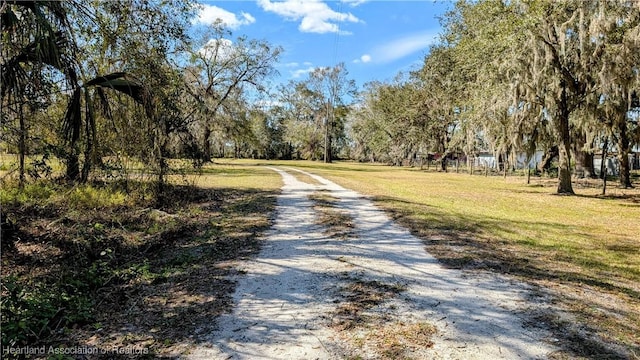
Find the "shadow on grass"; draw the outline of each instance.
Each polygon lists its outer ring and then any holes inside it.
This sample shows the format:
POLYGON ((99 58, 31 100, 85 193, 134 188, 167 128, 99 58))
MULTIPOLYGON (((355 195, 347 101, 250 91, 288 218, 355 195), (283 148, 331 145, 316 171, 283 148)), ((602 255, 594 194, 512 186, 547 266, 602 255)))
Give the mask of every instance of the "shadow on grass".
MULTIPOLYGON (((234 261, 252 256, 260 249, 259 235, 270 226, 277 193, 231 189, 203 189, 185 186, 174 186, 169 189, 171 202, 161 210, 144 206, 108 208, 78 211, 68 211, 52 206, 46 211, 34 212, 29 209, 16 209, 14 216, 21 218, 21 226, 14 236, 16 245, 2 253, 3 273, 3 288, 2 345, 14 348, 44 346, 65 349, 98 349, 90 358, 115 359, 176 357, 189 344, 208 334, 215 326, 215 318, 230 309, 235 283, 230 280, 234 261)), ((10 358, 8 353, 1 358, 10 358)))
MULTIPOLYGON (((631 353, 640 353, 640 344, 633 340, 621 346, 603 342, 592 334, 608 335, 610 328, 601 327, 600 321, 614 327, 619 334, 640 334, 640 318, 627 307, 620 307, 615 301, 605 304, 597 299, 575 295, 585 291, 589 292, 620 295, 630 303, 637 303, 640 299, 640 293, 633 284, 640 275, 637 271, 596 260, 586 249, 576 249, 560 243, 556 245, 544 245, 531 238, 524 238, 518 241, 506 241, 495 234, 518 234, 518 229, 534 228, 541 232, 561 235, 578 230, 560 222, 508 221, 502 219, 473 217, 448 213, 436 207, 389 197, 376 197, 375 202, 390 212, 392 217, 410 230, 415 235, 423 239, 428 251, 447 267, 459 269, 483 269, 514 276, 537 285, 542 293, 552 294, 542 287, 568 288, 576 292, 568 295, 556 292, 552 300, 583 320, 578 326, 564 319, 554 310, 536 316, 538 321, 547 325, 561 342, 565 350, 558 358, 565 356, 595 359, 628 359, 631 353), (618 275, 623 271, 627 274, 624 278, 618 275)), ((622 256, 629 256, 629 251, 640 255, 640 244, 608 247, 607 251, 618 253, 622 256)))

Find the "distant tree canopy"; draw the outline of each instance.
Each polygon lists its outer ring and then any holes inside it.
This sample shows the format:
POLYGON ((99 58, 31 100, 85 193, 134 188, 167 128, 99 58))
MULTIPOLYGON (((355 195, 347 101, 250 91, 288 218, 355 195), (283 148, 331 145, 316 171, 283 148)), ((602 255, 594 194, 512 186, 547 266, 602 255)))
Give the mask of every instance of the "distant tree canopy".
POLYGON ((506 162, 519 153, 531 156, 538 149, 558 156, 558 193, 573 194, 571 179, 574 168, 580 169, 583 176, 593 176, 593 155, 603 144, 614 143, 620 166, 621 186, 631 187, 629 157, 632 146, 640 142, 640 127, 638 123, 640 56, 640 5, 637 1, 541 0, 515 1, 485 0, 481 1, 458 1, 442 20, 444 29, 440 42, 432 47, 421 68, 402 79, 389 84, 371 83, 362 94, 359 106, 353 114, 352 136, 355 144, 354 155, 361 159, 381 160, 397 164, 414 159, 416 153, 439 153, 444 157, 453 153, 463 153, 472 158, 480 151, 489 151, 506 162))

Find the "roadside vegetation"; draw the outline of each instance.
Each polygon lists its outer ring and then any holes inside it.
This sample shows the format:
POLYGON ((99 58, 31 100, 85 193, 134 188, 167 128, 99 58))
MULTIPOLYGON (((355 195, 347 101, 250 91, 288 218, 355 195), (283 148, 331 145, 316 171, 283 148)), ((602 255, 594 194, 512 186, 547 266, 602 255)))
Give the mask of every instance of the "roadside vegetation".
POLYGON ((12 225, 2 230, 2 347, 43 346, 58 348, 93 348, 104 350, 103 359, 126 358, 132 354, 139 358, 152 358, 178 354, 213 328, 215 317, 230 309, 234 284, 229 278, 234 262, 252 256, 259 248, 259 234, 270 226, 276 196, 281 183, 278 175, 271 170, 242 167, 212 165, 203 168, 200 175, 183 175, 171 177, 165 193, 165 207, 154 207, 152 184, 133 181, 125 185, 121 183, 91 183, 74 187, 49 181, 34 182, 21 189, 4 184, 0 190, 3 211, 12 225), (115 349, 125 349, 128 354, 118 354, 115 349))

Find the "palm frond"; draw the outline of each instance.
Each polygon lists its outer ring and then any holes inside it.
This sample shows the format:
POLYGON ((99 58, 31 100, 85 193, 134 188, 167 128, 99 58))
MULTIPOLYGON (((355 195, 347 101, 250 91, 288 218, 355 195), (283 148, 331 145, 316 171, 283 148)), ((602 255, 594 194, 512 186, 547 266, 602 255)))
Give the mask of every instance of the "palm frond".
POLYGON ((108 119, 112 120, 113 118, 110 105, 105 93, 104 89, 101 87, 96 87, 96 92, 98 96, 100 107, 101 113, 108 119))
MULTIPOLYGON (((10 5, 17 6, 23 9, 27 9, 32 13, 37 16, 41 23, 45 24, 49 23, 42 8, 46 8, 48 13, 52 15, 56 21, 64 25, 68 25, 67 12, 62 1, 52 1, 30 0, 11 0, 6 2, 10 5)), ((14 12, 9 9, 5 12, 14 12)), ((4 13, 3 15, 3 21, 4 19, 4 13)), ((4 30, 4 23, 3 28, 4 30)))
POLYGON ((68 142, 72 144, 76 143, 80 136, 80 130, 82 123, 82 111, 81 100, 82 88, 77 88, 73 93, 66 110, 63 121, 63 135, 68 142))
POLYGON ((75 87, 77 83, 77 77, 75 63, 72 56, 74 44, 68 41, 68 37, 66 32, 69 28, 65 3, 57 1, 12 0, 3 2, 2 21, 1 27, 3 35, 7 35, 7 41, 11 41, 13 50, 3 54, 3 61, 0 76, 0 80, 3 84, 1 93, 2 97, 9 92, 20 92, 25 82, 23 66, 28 63, 36 65, 49 65, 63 73, 71 86, 75 87))
POLYGON ((27 45, 17 54, 1 65, 1 70, 0 81, 2 81, 2 93, 3 97, 10 90, 19 90, 20 76, 24 71, 22 69, 22 64, 27 63, 39 63, 48 65, 57 69, 67 76, 68 81, 72 84, 77 83, 77 77, 73 62, 67 59, 63 54, 63 50, 66 45, 66 41, 61 32, 56 32, 53 38, 49 36, 40 37, 27 45))
POLYGON ((7 6, 4 11, 1 15, 0 27, 3 32, 11 29, 15 29, 19 25, 20 21, 15 13, 10 6, 7 6))
POLYGON ((123 72, 117 72, 115 73, 109 74, 97 77, 85 83, 84 87, 95 86, 106 88, 110 88, 116 91, 121 92, 129 96, 140 104, 144 104, 146 100, 144 87, 137 82, 127 79, 127 74, 123 72))

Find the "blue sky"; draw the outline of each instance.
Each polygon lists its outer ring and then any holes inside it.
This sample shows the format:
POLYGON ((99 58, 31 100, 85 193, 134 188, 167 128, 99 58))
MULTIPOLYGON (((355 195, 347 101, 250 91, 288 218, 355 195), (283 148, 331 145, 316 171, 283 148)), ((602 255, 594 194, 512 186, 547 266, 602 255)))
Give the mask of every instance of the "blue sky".
POLYGON ((202 1, 202 9, 194 25, 209 24, 220 18, 233 33, 233 38, 243 34, 252 39, 261 39, 284 48, 284 52, 278 65, 281 81, 306 78, 307 73, 316 67, 331 66, 344 61, 351 79, 356 80, 358 87, 369 81, 376 80, 385 81, 390 80, 401 71, 406 71, 420 65, 424 56, 440 31, 438 17, 453 5, 450 1, 415 0, 411 1, 349 0, 324 1, 320 0, 268 0, 202 1))

